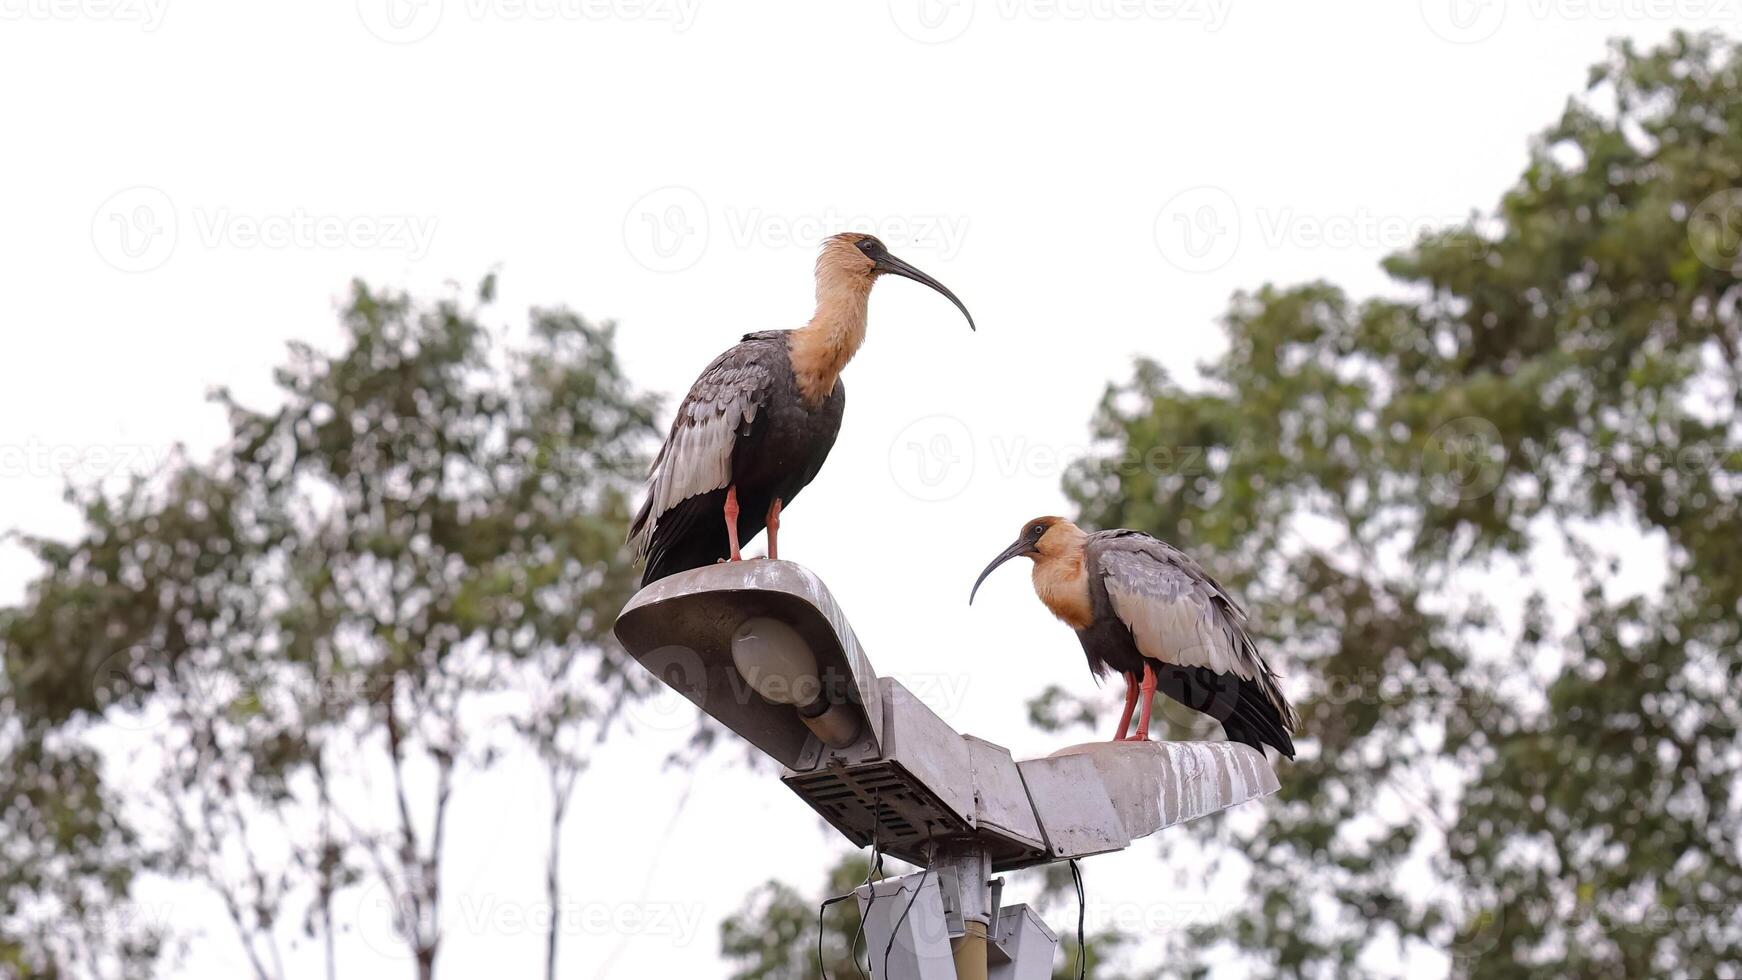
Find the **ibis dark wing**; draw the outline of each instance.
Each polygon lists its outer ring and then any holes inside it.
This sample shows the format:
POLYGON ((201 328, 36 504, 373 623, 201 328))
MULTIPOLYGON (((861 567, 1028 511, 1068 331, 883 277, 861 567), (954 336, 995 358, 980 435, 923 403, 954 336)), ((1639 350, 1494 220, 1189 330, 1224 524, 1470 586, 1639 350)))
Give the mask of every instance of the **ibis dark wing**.
POLYGON ((1203 667, 1222 675, 1230 674, 1255 684, 1292 732, 1298 725, 1297 716, 1281 691, 1276 676, 1258 652, 1245 627, 1246 613, 1236 600, 1189 555, 1154 537, 1131 530, 1093 533, 1085 550, 1090 573, 1100 575, 1114 613, 1130 630, 1140 652, 1148 658, 1185 667, 1203 667))
POLYGON ((746 435, 767 400, 777 372, 785 367, 786 343, 784 331, 769 331, 750 335, 709 363, 679 406, 672 427, 652 466, 647 479, 645 501, 632 526, 629 538, 638 557, 647 555, 661 517, 687 498, 728 487, 731 478, 733 451, 738 439, 746 435))

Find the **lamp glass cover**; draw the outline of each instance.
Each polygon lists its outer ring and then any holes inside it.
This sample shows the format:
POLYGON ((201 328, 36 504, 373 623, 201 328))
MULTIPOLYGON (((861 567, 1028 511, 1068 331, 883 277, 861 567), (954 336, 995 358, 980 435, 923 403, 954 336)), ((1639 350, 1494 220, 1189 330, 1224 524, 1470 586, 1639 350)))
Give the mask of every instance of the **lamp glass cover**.
POLYGON ((817 676, 817 662, 811 648, 791 626, 779 620, 767 617, 753 617, 740 625, 733 635, 731 646, 734 665, 741 676, 763 697, 775 703, 802 705, 814 702, 821 695, 821 683, 817 676))

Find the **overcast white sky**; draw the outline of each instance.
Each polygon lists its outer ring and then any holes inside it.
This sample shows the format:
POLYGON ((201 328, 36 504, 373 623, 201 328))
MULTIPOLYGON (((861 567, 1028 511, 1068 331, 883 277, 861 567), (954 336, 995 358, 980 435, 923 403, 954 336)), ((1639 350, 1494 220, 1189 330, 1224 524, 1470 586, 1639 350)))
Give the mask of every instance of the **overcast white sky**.
MULTIPOLYGON (((1143 352, 1184 373, 1221 344, 1214 321, 1233 289, 1324 276, 1359 294, 1387 288, 1375 263, 1417 231, 1492 205, 1524 165, 1527 136, 1551 122, 1612 35, 1659 39, 1676 26, 1738 27, 1737 0, 1447 0, 1311 3, 1244 0, 874 0, 856 4, 687 0, 369 0, 297 5, 175 0, 0 0, 0 116, 8 146, 1 194, 0 526, 68 536, 77 530, 60 482, 151 466, 178 440, 203 453, 224 431, 202 392, 220 383, 263 403, 288 339, 332 343, 334 306, 352 276, 427 292, 501 268, 504 320, 540 303, 620 321, 623 360, 640 385, 678 397, 703 364, 747 330, 800 325, 809 314, 815 241, 864 225, 962 296, 981 327, 972 335, 948 302, 913 283, 891 279, 874 292, 869 342, 847 373, 851 406, 829 466, 786 515, 784 554, 817 570, 841 600, 878 670, 904 679, 953 725, 1031 756, 1056 747, 1026 726, 1022 700, 1048 682, 1091 690, 1075 640, 1043 611, 1017 570, 993 579, 972 611, 964 603, 973 576, 1030 515, 1063 510, 1059 467, 1081 448, 1101 388, 1143 352)), ((581 786, 566 851, 576 921, 564 940, 565 976, 718 976, 716 924, 763 878, 782 876, 808 892, 841 845, 774 780, 724 768, 698 774, 685 811, 667 827, 688 778, 656 767, 670 739, 616 740, 581 786)), ((530 976, 540 963, 541 935, 521 922, 542 873, 543 784, 514 763, 461 791, 452 832, 445 976, 530 976)), ((1151 847, 1087 864, 1091 899, 1160 927, 1239 899, 1227 889, 1160 888, 1151 847)), ((165 887, 146 897, 174 925, 207 930, 181 976, 237 977, 244 961, 209 897, 165 887)), ((0 601, 16 600, 33 566, 11 546, 0 550, 0 601)), ((364 930, 343 944, 347 976, 395 951, 364 930)), ((652 707, 642 721, 682 727, 652 707)))

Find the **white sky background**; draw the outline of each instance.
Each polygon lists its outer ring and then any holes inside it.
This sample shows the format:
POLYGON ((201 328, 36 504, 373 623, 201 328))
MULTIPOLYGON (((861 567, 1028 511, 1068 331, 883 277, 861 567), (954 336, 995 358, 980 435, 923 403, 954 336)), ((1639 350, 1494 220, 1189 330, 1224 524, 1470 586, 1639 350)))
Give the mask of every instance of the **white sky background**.
MULTIPOLYGON (((501 319, 522 322, 527 305, 561 305, 621 323, 621 355, 637 383, 677 398, 707 361, 747 330, 797 326, 810 314, 814 242, 858 219, 962 296, 981 326, 973 335, 945 299, 893 278, 874 291, 869 342, 847 373, 851 408, 828 467, 787 514, 785 554, 817 570, 841 600, 878 670, 905 680, 953 725, 1033 756, 1057 746, 1026 726, 1023 700, 1049 682, 1091 690, 1076 641, 1034 601, 1023 569, 1000 572, 971 611, 964 602, 974 575, 1030 515, 1063 511, 1059 462, 1082 450, 1095 399, 1144 352, 1183 375, 1222 344, 1214 321, 1232 290, 1323 276, 1360 295, 1388 288, 1375 263, 1422 228, 1491 206, 1524 166, 1526 138, 1555 119, 1611 35, 1657 40, 1677 26, 1739 26, 1735 1, 1257 3, 1253 0, 894 0, 847 4, 686 0, 370 0, 300 5, 141 0, 0 0, 0 118, 8 148, 1 191, 0 526, 69 537, 78 529, 60 483, 147 466, 183 440, 201 457, 225 432, 203 391, 220 383, 261 404, 288 339, 335 342, 334 310, 351 276, 430 294, 501 268, 501 319)), ((701 772, 671 834, 665 826, 689 776, 657 768, 670 738, 616 739, 579 788, 565 850, 574 923, 564 938, 564 976, 718 976, 716 923, 765 877, 782 877, 809 893, 842 848, 803 804, 772 780, 724 767, 701 772), (625 935, 596 921, 600 910, 664 923, 625 935)), ((521 923, 542 876, 544 785, 525 765, 512 763, 456 793, 443 975, 531 976, 541 963, 541 931, 521 923)), ((1087 864, 1090 899, 1157 927, 1239 900, 1237 891, 1179 891, 1144 847, 1087 864)), ((215 901, 194 890, 158 887, 145 911, 204 932, 181 975, 236 977, 245 964, 215 901)), ((354 934, 341 947, 343 975, 366 976, 394 947, 354 934)), ((19 549, 0 547, 0 601, 16 601, 34 568, 19 549)), ((1006 895, 1020 901, 1032 887, 1019 875, 1006 895)))

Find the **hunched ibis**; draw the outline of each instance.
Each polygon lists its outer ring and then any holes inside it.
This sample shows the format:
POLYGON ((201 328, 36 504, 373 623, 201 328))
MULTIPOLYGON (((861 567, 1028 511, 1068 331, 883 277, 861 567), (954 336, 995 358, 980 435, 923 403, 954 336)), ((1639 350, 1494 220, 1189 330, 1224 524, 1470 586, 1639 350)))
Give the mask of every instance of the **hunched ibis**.
POLYGON ((872 234, 844 233, 825 240, 816 264, 816 312, 804 328, 751 333, 708 365, 679 406, 672 427, 649 472, 644 503, 632 525, 629 538, 638 556, 647 558, 642 584, 722 560, 741 560, 740 546, 767 527, 769 558, 776 558, 780 512, 816 476, 836 439, 844 409, 844 387, 838 378, 865 338, 869 292, 878 278, 889 273, 923 283, 949 299, 975 326, 964 304, 944 285, 891 253, 872 234))
POLYGON ((1180 703, 1219 720, 1229 739, 1262 750, 1268 744, 1292 760, 1298 717, 1245 628, 1246 613, 1237 601, 1189 555, 1146 533, 1122 529, 1089 533, 1061 517, 1043 517, 1027 522, 1017 540, 994 559, 976 580, 969 603, 991 571, 1015 556, 1033 559, 1032 582, 1041 601, 1076 633, 1096 677, 1116 670, 1126 681, 1125 704, 1114 741, 1124 740, 1138 698, 1143 705, 1132 740, 1147 740, 1154 693, 1158 690, 1180 703))

